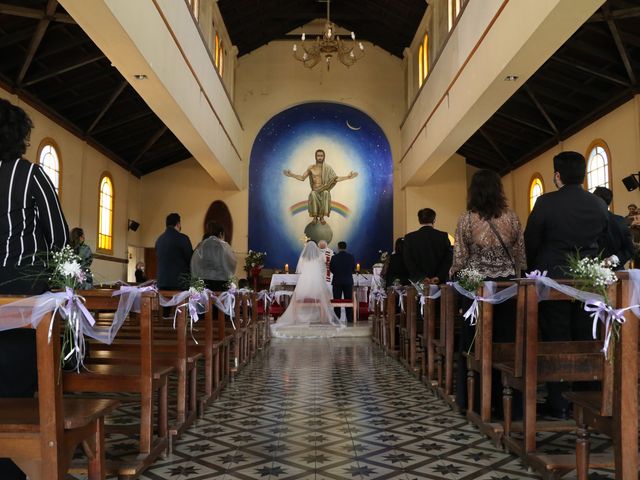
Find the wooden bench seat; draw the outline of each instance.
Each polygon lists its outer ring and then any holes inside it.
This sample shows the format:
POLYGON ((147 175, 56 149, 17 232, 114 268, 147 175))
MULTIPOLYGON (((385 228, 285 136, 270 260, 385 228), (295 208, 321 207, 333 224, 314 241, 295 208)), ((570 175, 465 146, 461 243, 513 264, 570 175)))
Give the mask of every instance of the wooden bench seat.
MULTIPOLYGON (((159 364, 154 360, 152 309, 152 302, 156 300, 157 294, 153 292, 143 292, 140 298, 140 312, 136 317, 140 339, 137 347, 141 355, 130 364, 109 365, 89 364, 90 371, 83 371, 79 373, 63 372, 63 389, 68 392, 93 393, 113 393, 128 392, 140 394, 139 454, 134 464, 115 463, 110 470, 122 476, 135 476, 142 472, 170 447, 170 440, 168 418, 168 377, 176 368, 159 364), (154 398, 157 393, 157 402, 154 407, 154 398), (154 423, 158 426, 154 436, 154 423), (154 422, 154 410, 158 413, 154 422)), ((81 292, 88 310, 114 312, 118 309, 119 298, 112 295, 114 291, 106 290, 92 290, 81 292)), ((92 347, 100 344, 92 342, 92 347)), ((123 432, 130 430, 122 427, 123 432)))
MULTIPOLYGON (((106 475, 104 436, 104 417, 119 405, 118 401, 74 398, 63 398, 60 363, 60 318, 52 320, 50 312, 41 319, 36 331, 36 343, 38 375, 38 398, 0 398, 0 458, 10 458, 32 480, 64 480, 70 467, 72 458, 78 445, 82 445, 89 459, 82 466, 90 480, 104 480, 106 475), (51 324, 51 341, 49 341, 49 328, 51 324)), ((2 296, 0 300, 1 305, 10 304, 20 298, 2 296)))

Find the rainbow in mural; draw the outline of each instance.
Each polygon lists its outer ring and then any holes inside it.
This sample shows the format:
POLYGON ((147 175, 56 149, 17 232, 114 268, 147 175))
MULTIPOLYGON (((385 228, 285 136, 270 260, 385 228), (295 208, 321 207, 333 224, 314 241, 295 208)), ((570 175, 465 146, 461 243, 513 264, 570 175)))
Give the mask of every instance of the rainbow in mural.
MULTIPOLYGON (((350 209, 345 205, 335 201, 331 201, 331 211, 336 213, 340 215, 344 218, 348 217, 350 213, 350 209)), ((291 216, 294 216, 300 213, 307 213, 308 207, 308 203, 305 199, 305 201, 298 202, 292 205, 289 209, 291 216)))

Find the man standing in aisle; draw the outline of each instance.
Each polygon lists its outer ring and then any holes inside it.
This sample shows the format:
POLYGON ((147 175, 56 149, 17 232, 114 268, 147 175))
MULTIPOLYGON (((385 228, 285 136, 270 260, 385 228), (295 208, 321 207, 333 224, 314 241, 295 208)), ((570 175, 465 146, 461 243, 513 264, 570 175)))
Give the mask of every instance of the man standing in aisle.
POLYGON ((453 256, 451 244, 447 233, 435 229, 436 212, 430 208, 425 208, 418 211, 418 220, 422 226, 419 230, 409 233, 405 236, 403 258, 408 271, 410 280, 415 282, 436 283, 444 283, 447 279, 453 256))
POLYGON ((164 290, 181 290, 187 287, 188 277, 190 273, 190 262, 193 251, 192 245, 188 236, 181 233, 181 220, 179 214, 175 213, 171 213, 166 218, 166 229, 164 233, 159 236, 156 242, 157 272, 157 284, 159 289, 164 290))
MULTIPOLYGON (((339 252, 331 258, 330 265, 330 269, 333 274, 332 284, 333 288, 333 299, 353 299, 353 273, 356 267, 354 256, 346 251, 347 246, 346 242, 342 241, 338 243, 339 252)), ((348 323, 353 322, 353 309, 347 307, 346 312, 346 319, 348 323)), ((340 316, 340 308, 335 308, 335 312, 338 317, 340 316)))

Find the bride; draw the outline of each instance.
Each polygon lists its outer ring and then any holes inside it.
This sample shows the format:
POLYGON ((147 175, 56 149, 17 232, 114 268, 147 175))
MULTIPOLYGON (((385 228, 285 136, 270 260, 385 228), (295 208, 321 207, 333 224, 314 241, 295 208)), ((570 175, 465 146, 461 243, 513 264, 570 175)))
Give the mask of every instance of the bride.
POLYGON ((287 309, 284 313, 272 327, 272 334, 277 337, 291 337, 300 336, 307 337, 318 336, 325 337, 334 336, 344 326, 335 314, 330 302, 332 297, 331 291, 325 280, 326 270, 325 256, 314 241, 309 241, 305 245, 298 262, 296 271, 299 275, 296 286, 287 309), (314 327, 311 332, 307 327, 314 327))

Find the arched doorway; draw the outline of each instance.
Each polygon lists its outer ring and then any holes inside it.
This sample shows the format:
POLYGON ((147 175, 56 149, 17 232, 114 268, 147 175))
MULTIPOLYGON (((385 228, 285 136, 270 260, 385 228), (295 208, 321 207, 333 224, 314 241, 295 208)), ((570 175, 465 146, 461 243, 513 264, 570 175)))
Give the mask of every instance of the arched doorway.
POLYGON ((225 236, 225 240, 230 244, 232 243, 233 229, 233 221, 229 210, 225 203, 220 200, 215 200, 210 206, 205 217, 203 227, 203 233, 208 231, 207 226, 212 223, 218 223, 224 228, 225 236))

